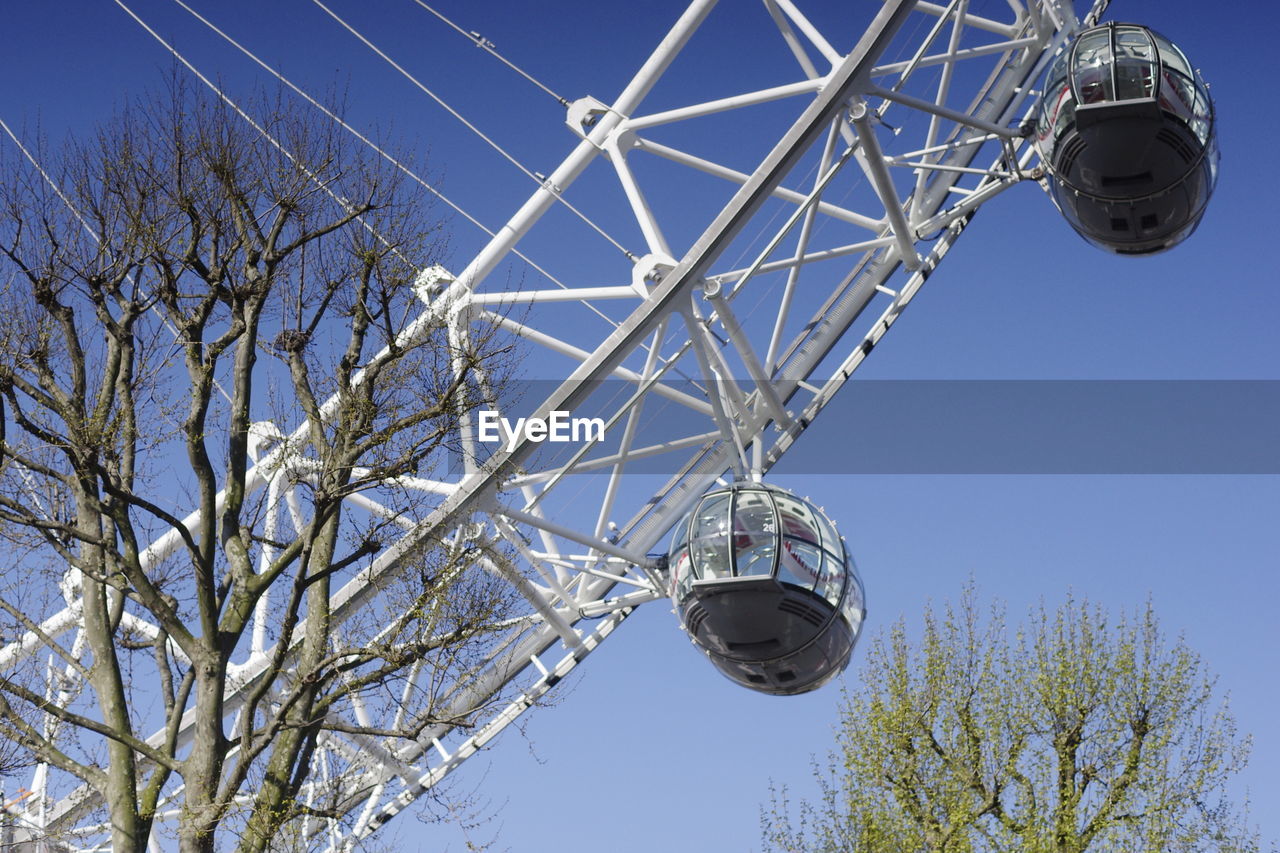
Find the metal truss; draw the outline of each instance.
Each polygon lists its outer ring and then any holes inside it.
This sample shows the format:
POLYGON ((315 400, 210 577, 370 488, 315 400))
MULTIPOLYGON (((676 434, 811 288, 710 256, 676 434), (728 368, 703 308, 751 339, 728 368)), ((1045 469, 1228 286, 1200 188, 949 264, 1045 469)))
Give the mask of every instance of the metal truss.
MULTIPOLYGON (((525 606, 484 658, 444 690, 446 701, 414 738, 345 734, 356 729, 401 730, 424 711, 411 705, 413 678, 387 720, 356 698, 331 713, 336 725, 323 735, 303 797, 343 815, 313 819, 303 830, 314 846, 347 851, 438 784, 562 681, 640 605, 667 596, 659 539, 705 490, 724 477, 761 477, 792 447, 907 307, 982 204, 1023 179, 1042 177, 1019 130, 1034 103, 1036 75, 1081 23, 1066 0, 1009 1, 1000 20, 971 13, 967 0, 940 3, 887 0, 863 32, 821 32, 794 0, 764 0, 763 9, 695 0, 612 104, 585 97, 568 107, 568 126, 581 138, 573 151, 464 270, 425 269, 418 282, 425 309, 406 336, 444 322, 459 341, 479 326, 496 324, 522 343, 521 358, 562 371, 552 391, 491 406, 501 417, 554 419, 557 412, 602 418, 606 430, 553 445, 523 432, 484 442, 478 418, 465 421, 455 443, 462 453, 439 479, 404 478, 350 498, 354 510, 394 520, 402 534, 332 596, 335 624, 359 614, 427 541, 448 549, 495 544, 465 569, 508 582, 525 606), (615 281, 551 289, 505 287, 493 273, 592 163, 616 177, 621 194, 589 199, 597 207, 615 202, 633 220, 645 244, 619 267, 615 281), (650 94, 698 30, 731 32, 737 15, 768 14, 780 37, 752 50, 783 50, 794 58, 795 79, 774 86, 656 111, 645 109, 650 94), (679 126, 714 128, 719 120, 731 127, 716 150, 685 151, 679 126), (637 495, 628 475, 658 467, 665 477, 658 489, 637 495), (408 493, 432 507, 423 520, 406 520, 398 503, 408 493), (685 172, 697 204, 671 192, 685 172), (689 210, 713 210, 700 221, 689 210)), ((17 838, 57 838, 57 849, 105 850, 109 834, 93 791, 50 783, 50 768, 40 766, 30 784, 32 795, 6 806, 17 838)), ((259 424, 250 487, 267 490, 267 538, 282 543, 308 523, 296 491, 311 465, 301 441, 283 440, 293 425, 259 424)), ((62 611, 37 617, 40 628, 0 649, 0 673, 47 651, 50 640, 81 651, 79 599, 69 577, 62 611)), ((248 647, 239 651, 226 704, 229 724, 273 656, 264 606, 248 647)), ((64 701, 78 690, 77 673, 49 655, 49 698, 64 701)), ((179 543, 172 531, 151 543, 142 560, 158 565, 179 543)), ((182 791, 170 791, 158 822, 177 818, 182 791)), ((126 609, 130 629, 154 638, 157 628, 126 609)))

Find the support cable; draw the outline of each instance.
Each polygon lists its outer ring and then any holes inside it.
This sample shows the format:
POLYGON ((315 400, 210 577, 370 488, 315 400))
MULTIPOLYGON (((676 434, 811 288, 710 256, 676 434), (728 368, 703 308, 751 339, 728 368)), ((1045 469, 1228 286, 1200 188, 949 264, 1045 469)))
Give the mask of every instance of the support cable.
POLYGON ((570 101, 563 97, 503 56, 497 52, 495 45, 476 31, 467 31, 444 15, 421 0, 414 0, 415 3, 435 16, 447 25, 501 62, 515 72, 556 100, 561 106, 566 107, 570 106, 570 101))
POLYGON ((312 0, 313 4, 321 9, 420 90, 528 177, 549 192, 559 202, 633 262, 639 257, 631 252, 564 197, 560 190, 530 170, 467 119, 345 20, 329 8, 320 0, 312 0))
MULTIPOLYGON (((318 109, 376 151, 382 156, 491 237, 494 233, 416 174, 285 77, 180 0, 174 0, 184 9, 318 109)), ((161 36, 122 0, 115 0, 116 4, 265 139, 293 163, 297 161, 290 152, 190 61, 161 36)), ((559 287, 566 290, 572 289, 513 247, 512 252, 559 287)), ((622 325, 593 304, 584 300, 582 304, 615 329, 622 325)), ((312 174, 311 179, 336 202, 345 208, 347 204, 327 185, 312 174)), ((361 224, 385 245, 387 241, 361 218, 361 224)))
MULTIPOLYGON (((495 237, 495 233, 415 172, 294 83, 228 34, 189 6, 184 0, 174 0, 174 2, 219 36, 333 121, 369 147, 488 236, 495 237)), ((513 247, 511 252, 558 287, 567 291, 574 290, 519 250, 513 247)), ((578 302, 612 327, 617 328, 621 323, 613 319, 590 301, 583 299, 578 302)), ((172 47, 161 41, 166 48, 173 51, 172 47)))
MULTIPOLYGON (((470 223, 492 238, 497 234, 403 163, 366 136, 314 97, 294 83, 220 28, 191 7, 183 0, 173 0, 176 4, 296 94, 366 145, 470 223)), ((517 249, 513 248, 512 253, 557 286, 567 291, 571 288, 517 249)), ((615 328, 619 325, 594 305, 584 300, 583 304, 615 328)))
MULTIPOLYGON (((276 138, 242 108, 216 84, 205 75, 172 44, 163 38, 122 0, 115 0, 115 3, 197 78, 289 161, 300 169, 344 211, 352 211, 351 203, 344 199, 302 163, 276 138)), ((362 217, 356 217, 361 225, 371 234, 407 263, 411 263, 398 248, 393 247, 362 217)))

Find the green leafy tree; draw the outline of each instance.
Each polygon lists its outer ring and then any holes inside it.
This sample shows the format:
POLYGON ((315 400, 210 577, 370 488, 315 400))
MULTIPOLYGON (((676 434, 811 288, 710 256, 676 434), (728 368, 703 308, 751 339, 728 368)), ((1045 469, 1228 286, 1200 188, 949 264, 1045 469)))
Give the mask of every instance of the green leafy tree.
POLYGON ((1237 735, 1235 722, 1198 656, 1180 639, 1166 637, 1150 605, 1130 617, 1112 618, 1098 605, 1070 599, 1053 613, 1041 607, 1011 636, 999 606, 983 614, 969 588, 958 606, 926 610, 922 638, 914 644, 901 621, 870 645, 860 686, 847 691, 829 767, 815 767, 822 795, 815 802, 789 803, 786 788, 777 789, 762 819, 766 849, 793 851, 893 851, 1070 853, 1258 850, 1258 840, 1225 794, 1225 783, 1246 763, 1249 740, 1237 735))

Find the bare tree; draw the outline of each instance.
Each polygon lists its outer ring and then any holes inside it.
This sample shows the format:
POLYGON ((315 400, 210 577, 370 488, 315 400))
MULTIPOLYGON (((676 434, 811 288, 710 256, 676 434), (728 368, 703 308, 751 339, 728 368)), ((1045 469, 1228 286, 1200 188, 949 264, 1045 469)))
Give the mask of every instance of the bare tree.
POLYGON ((44 650, 0 669, 0 732, 28 763, 56 768, 97 794, 117 852, 146 850, 158 807, 180 808, 179 839, 183 851, 304 849, 314 820, 342 813, 344 803, 300 798, 319 739, 329 734, 412 737, 447 712, 439 692, 479 660, 509 606, 509 586, 463 570, 486 545, 460 533, 424 547, 378 604, 338 626, 330 613, 332 590, 377 554, 383 529, 425 517, 430 500, 403 485, 447 458, 459 418, 501 366, 503 347, 484 329, 435 324, 404 335, 426 296, 418 274, 444 250, 445 238, 422 193, 332 130, 265 96, 246 115, 173 86, 168 94, 133 105, 96 135, 45 159, 49 175, 14 155, 5 165, 0 214, 2 313, 0 320, 0 544, 6 561, 0 603, 3 640, 33 636, 44 650), (236 677, 230 659, 251 647, 262 663, 233 719, 223 700, 236 677), (37 614, 80 601, 79 630, 61 639, 42 630, 37 614), (337 709, 354 699, 369 712, 360 723, 337 709), (395 512, 353 510, 359 498, 395 512), (415 713, 393 714, 407 699, 415 713))

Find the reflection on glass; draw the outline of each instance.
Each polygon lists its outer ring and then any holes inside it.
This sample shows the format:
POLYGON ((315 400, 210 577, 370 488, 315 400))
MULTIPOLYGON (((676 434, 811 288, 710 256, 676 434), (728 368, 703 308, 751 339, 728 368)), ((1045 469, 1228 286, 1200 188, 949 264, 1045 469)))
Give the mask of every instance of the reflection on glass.
POLYGON ((788 496, 778 495, 777 502, 781 519, 782 533, 786 536, 798 538, 816 545, 821 544, 814 515, 808 506, 788 496))
POLYGON ((776 550, 776 523, 772 504, 766 492, 741 491, 736 494, 733 516, 735 571, 737 576, 768 575, 772 573, 776 550))
POLYGON ((1116 99, 1129 99, 1151 97, 1154 93, 1156 76, 1154 44, 1143 29, 1133 27, 1117 27, 1116 32, 1116 99))
POLYGON ((834 527, 829 520, 820 512, 814 515, 822 537, 821 546, 830 553, 839 553, 841 550, 841 541, 834 527))
POLYGON ((833 608, 844 608, 850 568, 844 543, 834 525, 818 508, 783 491, 766 487, 738 487, 707 495, 672 533, 670 556, 673 591, 679 602, 692 593, 694 581, 732 581, 738 578, 775 578, 791 591, 801 591, 819 597, 833 608))
POLYGON ((1081 103, 1088 104, 1114 100, 1114 91, 1112 85, 1110 32, 1105 30, 1083 35, 1074 51, 1073 70, 1075 85, 1081 103))
POLYGON ((845 566, 833 554, 827 554, 824 561, 824 568, 820 592, 832 606, 839 605, 844 586, 845 573, 845 566))
POLYGON ((807 590, 813 590, 819 581, 822 564, 822 552, 817 547, 791 537, 784 537, 779 563, 778 580, 792 584, 807 590))
POLYGON ((689 527, 690 515, 685 515, 676 526, 673 532, 673 536, 671 546, 668 553, 674 554, 687 542, 689 527))
POLYGON ((855 572, 851 570, 848 588, 841 608, 844 616, 855 629, 860 624, 863 614, 865 597, 861 582, 855 572))
POLYGON ((1194 75, 1190 64, 1182 51, 1171 42, 1160 34, 1152 32, 1152 36, 1158 47, 1160 60, 1167 69, 1171 69, 1188 78, 1192 78, 1194 75))
POLYGON ((675 554, 673 560, 672 575, 674 582, 674 597, 678 600, 682 599, 690 590, 693 577, 691 569, 690 556, 687 548, 683 548, 675 554))
POLYGON ((698 509, 694 525, 692 546, 695 574, 700 578, 710 578, 727 577, 731 575, 731 568, 728 531, 729 495, 723 495, 704 501, 698 509))
POLYGON ((1051 83, 1046 87, 1046 91, 1052 91, 1056 90, 1059 84, 1065 82, 1067 77, 1067 66, 1070 54, 1069 50, 1063 49, 1055 59, 1052 64, 1048 73, 1047 78, 1051 83))

